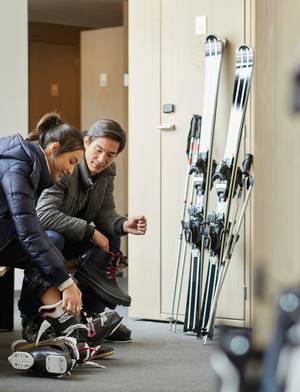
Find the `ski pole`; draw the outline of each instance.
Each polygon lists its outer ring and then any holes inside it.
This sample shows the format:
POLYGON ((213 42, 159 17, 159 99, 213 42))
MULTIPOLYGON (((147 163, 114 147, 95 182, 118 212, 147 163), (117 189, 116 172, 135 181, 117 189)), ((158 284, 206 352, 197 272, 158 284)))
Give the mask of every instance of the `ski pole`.
MULTIPOLYGON (((184 222, 186 213, 187 205, 187 200, 189 187, 190 173, 190 169, 199 148, 199 141, 201 129, 201 116, 193 115, 191 122, 189 135, 188 140, 188 162, 184 194, 184 199, 182 211, 181 222, 184 222)), ((182 244, 183 238, 184 228, 182 223, 181 226, 177 251, 177 260, 176 267, 174 288, 172 305, 170 321, 170 329, 172 329, 172 324, 175 320, 174 319, 174 313, 175 305, 177 297, 177 292, 178 278, 181 261, 182 244)), ((185 256, 186 251, 185 249, 184 254, 185 256)))

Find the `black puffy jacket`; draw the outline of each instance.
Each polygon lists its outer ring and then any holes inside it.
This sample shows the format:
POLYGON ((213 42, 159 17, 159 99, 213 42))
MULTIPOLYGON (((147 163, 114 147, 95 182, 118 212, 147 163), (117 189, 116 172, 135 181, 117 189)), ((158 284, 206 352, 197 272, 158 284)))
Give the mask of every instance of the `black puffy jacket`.
POLYGON ((14 265, 14 260, 1 260, 1 251, 13 238, 18 237, 25 251, 29 256, 31 261, 35 263, 44 274, 49 282, 56 287, 68 279, 70 275, 64 266, 64 260, 61 254, 48 238, 41 226, 37 216, 35 207, 38 198, 43 189, 52 185, 52 183, 44 154, 39 146, 24 140, 20 134, 16 135, 0 138, 0 265, 14 265))

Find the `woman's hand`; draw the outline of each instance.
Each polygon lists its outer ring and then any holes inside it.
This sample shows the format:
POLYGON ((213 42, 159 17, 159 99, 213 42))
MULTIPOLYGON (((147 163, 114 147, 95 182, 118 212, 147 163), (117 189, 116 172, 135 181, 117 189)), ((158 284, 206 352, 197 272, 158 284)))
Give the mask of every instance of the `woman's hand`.
POLYGON ((73 283, 65 289, 62 293, 63 307, 70 313, 74 315, 79 315, 82 307, 82 296, 81 292, 75 283, 73 283))

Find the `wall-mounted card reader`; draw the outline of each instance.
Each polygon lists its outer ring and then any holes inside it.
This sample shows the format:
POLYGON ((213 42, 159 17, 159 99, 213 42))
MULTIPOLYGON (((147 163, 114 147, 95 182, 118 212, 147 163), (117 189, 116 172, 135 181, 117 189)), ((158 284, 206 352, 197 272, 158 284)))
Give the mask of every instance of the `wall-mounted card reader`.
POLYGON ((170 113, 175 112, 175 105, 173 104, 163 104, 163 113, 170 113))

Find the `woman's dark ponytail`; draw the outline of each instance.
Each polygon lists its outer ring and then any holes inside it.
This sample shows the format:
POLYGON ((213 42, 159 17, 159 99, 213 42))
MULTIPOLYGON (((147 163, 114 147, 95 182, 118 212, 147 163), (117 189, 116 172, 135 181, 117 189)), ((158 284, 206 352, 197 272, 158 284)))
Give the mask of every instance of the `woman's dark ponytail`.
POLYGON ((35 130, 28 135, 28 140, 38 142, 44 150, 47 146, 47 145, 54 142, 58 142, 60 144, 60 148, 57 150, 56 155, 59 155, 63 153, 68 152, 80 150, 84 150, 83 134, 76 128, 66 123, 63 123, 59 114, 55 112, 51 112, 44 115, 38 122, 35 130))
POLYGON ((63 123, 59 114, 55 112, 51 112, 53 113, 48 113, 43 116, 38 122, 36 126, 36 129, 38 133, 43 134, 41 133, 45 133, 48 131, 52 128, 54 128, 62 124, 63 123))

